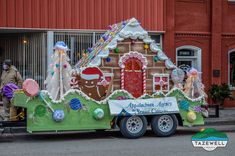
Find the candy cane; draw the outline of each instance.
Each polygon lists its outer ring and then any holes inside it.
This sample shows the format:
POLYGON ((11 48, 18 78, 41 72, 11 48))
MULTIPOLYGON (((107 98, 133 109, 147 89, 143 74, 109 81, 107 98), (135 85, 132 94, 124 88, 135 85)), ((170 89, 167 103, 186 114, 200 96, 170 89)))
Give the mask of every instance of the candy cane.
POLYGON ((121 73, 121 89, 124 89, 124 68, 122 68, 121 73))
POLYGON ((146 71, 147 70, 143 69, 143 92, 146 93, 146 71))

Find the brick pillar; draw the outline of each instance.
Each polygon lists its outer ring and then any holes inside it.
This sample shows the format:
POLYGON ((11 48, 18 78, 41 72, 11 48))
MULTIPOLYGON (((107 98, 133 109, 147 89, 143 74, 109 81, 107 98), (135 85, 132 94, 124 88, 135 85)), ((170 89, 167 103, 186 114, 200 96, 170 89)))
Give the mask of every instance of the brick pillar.
POLYGON ((175 31, 174 33, 175 25, 175 0, 164 0, 164 29, 165 33, 164 35, 163 50, 172 61, 175 62, 176 57, 175 50, 175 31))
POLYGON ((211 57, 212 55, 211 65, 212 71, 211 69, 212 84, 220 84, 221 82, 221 41, 222 23, 222 1, 220 0, 212 0, 212 11, 211 16, 212 14, 211 25, 211 31, 212 35, 211 42, 211 57))

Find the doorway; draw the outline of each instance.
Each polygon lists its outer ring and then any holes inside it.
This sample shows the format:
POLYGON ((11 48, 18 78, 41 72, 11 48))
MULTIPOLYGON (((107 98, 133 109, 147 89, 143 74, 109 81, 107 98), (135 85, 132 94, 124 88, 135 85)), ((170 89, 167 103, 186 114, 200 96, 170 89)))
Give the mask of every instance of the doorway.
POLYGON ((125 53, 119 60, 119 65, 121 69, 121 89, 123 89, 127 91, 131 94, 133 95, 133 97, 137 98, 146 93, 146 74, 147 62, 147 58, 142 55, 141 53, 134 51, 130 51, 129 53, 125 53))
POLYGON ((187 73, 191 68, 195 68, 196 69, 200 72, 201 72, 201 49, 197 47, 193 46, 181 46, 176 49, 176 60, 177 66, 187 73))
POLYGON ((142 65, 141 61, 136 58, 130 58, 123 64, 125 64, 124 75, 124 89, 128 91, 130 93, 136 98, 142 95, 143 95, 143 76, 142 65))

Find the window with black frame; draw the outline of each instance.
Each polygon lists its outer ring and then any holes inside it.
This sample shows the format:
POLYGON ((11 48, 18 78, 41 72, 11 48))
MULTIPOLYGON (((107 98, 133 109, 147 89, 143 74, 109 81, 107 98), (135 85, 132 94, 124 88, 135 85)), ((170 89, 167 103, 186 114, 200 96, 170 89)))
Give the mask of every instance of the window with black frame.
POLYGON ((231 87, 235 87, 235 51, 234 51, 230 53, 229 56, 230 65, 229 68, 230 72, 229 70, 230 76, 230 78, 229 83, 231 87))

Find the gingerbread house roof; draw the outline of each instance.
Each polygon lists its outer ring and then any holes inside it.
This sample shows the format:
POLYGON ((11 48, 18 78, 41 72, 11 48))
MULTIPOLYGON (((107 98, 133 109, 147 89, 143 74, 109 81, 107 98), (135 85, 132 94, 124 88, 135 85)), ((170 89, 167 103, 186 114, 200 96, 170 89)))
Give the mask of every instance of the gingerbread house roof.
POLYGON ((147 31, 142 28, 138 20, 134 18, 132 18, 125 21, 115 24, 109 26, 109 30, 104 34, 103 34, 99 40, 92 48, 88 48, 88 51, 86 55, 82 57, 79 61, 75 66, 78 70, 82 67, 93 66, 100 66, 102 57, 103 58, 105 58, 109 56, 109 52, 117 47, 117 43, 124 40, 129 38, 134 39, 139 39, 144 41, 142 42, 149 44, 150 46, 150 50, 158 56, 159 60, 165 61, 165 65, 167 69, 172 69, 177 67, 173 64, 173 63, 165 54, 157 44, 154 40, 152 40, 147 31))

